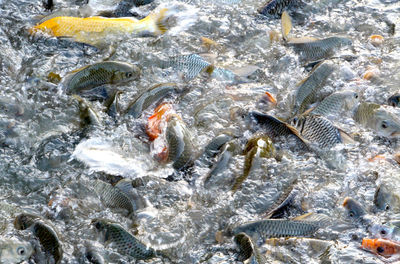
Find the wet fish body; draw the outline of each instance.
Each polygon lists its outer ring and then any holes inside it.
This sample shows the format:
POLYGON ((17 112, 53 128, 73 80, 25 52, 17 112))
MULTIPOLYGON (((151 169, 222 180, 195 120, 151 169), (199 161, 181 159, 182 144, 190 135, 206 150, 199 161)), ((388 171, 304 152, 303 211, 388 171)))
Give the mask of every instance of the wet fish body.
POLYGON ((184 79, 188 81, 193 79, 197 76, 202 72, 206 71, 211 74, 214 70, 214 66, 213 66, 202 57, 196 54, 192 54, 188 55, 184 55, 173 57, 168 60, 161 63, 161 68, 165 69, 168 68, 172 68, 177 71, 184 73, 184 79))
POLYGON ((239 252, 240 259, 238 260, 242 261, 246 260, 250 258, 249 263, 254 264, 266 264, 267 262, 266 258, 259 252, 259 250, 250 237, 244 233, 240 233, 236 235, 235 234, 234 240, 239 249, 240 253, 239 252))
POLYGON ((250 120, 257 125, 274 141, 278 140, 283 137, 287 140, 291 140, 293 139, 296 145, 300 149, 305 150, 309 150, 308 144, 306 140, 302 138, 299 132, 295 128, 288 124, 272 116, 257 112, 253 111, 249 113, 250 120))
POLYGON ((138 260, 145 260, 155 258, 156 254, 155 250, 145 245, 136 238, 133 235, 118 224, 102 219, 93 219, 92 224, 99 232, 104 232, 104 238, 106 243, 112 243, 113 247, 121 254, 130 256, 138 260))
POLYGON ((326 216, 322 215, 315 215, 313 219, 295 220, 297 219, 268 219, 246 224, 233 229, 233 234, 235 235, 242 232, 245 233, 254 238, 258 237, 262 239, 284 237, 307 237, 311 236, 322 227, 326 225, 330 220, 326 216))
POLYGON ((80 69, 78 69, 68 74, 63 81, 62 85, 68 94, 79 93, 107 84, 117 84, 123 82, 127 82, 139 78, 140 74, 140 68, 137 66, 128 63, 115 61, 105 61, 86 66, 80 69))
POLYGON ((377 189, 374 196, 374 204, 378 210, 391 211, 400 211, 400 196, 396 193, 395 189, 391 189, 388 184, 384 183, 382 183, 377 189))
POLYGON ((328 58, 333 57, 338 49, 339 49, 343 46, 348 46, 352 45, 352 41, 348 38, 344 37, 338 37, 334 36, 319 40, 311 40, 306 38, 302 39, 290 39, 287 43, 288 45, 293 47, 295 52, 299 53, 302 60, 309 61, 317 61, 328 58))
POLYGON ((342 91, 331 94, 327 97, 310 112, 311 114, 325 116, 325 117, 332 116, 339 117, 339 114, 346 111, 351 111, 356 105, 359 101, 359 96, 357 92, 349 91, 342 91))
POLYGON ((96 180, 94 184, 94 189, 97 194, 105 205, 112 208, 121 208, 127 210, 129 214, 135 211, 134 204, 128 196, 121 190, 120 189, 100 180, 96 180))
POLYGON ((373 129, 379 135, 387 137, 398 137, 400 134, 400 120, 396 114, 390 111, 391 109, 372 103, 362 102, 364 103, 360 103, 356 110, 353 117, 355 121, 366 127, 373 129))
POLYGON ((294 125, 298 130, 302 136, 311 142, 317 144, 320 148, 324 149, 328 149, 333 147, 337 144, 342 143, 342 139, 339 130, 333 125, 331 121, 321 116, 313 115, 308 115, 300 117, 294 119, 294 125))
POLYGON ((235 148, 235 144, 232 142, 228 142, 223 148, 220 155, 219 155, 218 159, 213 166, 208 174, 205 179, 205 184, 214 176, 219 174, 225 171, 228 167, 232 157, 233 157, 234 152, 235 148))
POLYGON ((346 209, 349 217, 357 221, 361 221, 359 222, 364 223, 368 220, 364 218, 366 216, 366 212, 364 208, 357 201, 350 197, 346 197, 343 203, 343 205, 346 209))
POLYGON ((213 165, 211 159, 217 155, 220 151, 221 148, 228 142, 234 138, 230 135, 226 134, 221 134, 212 139, 209 143, 205 146, 203 154, 200 156, 198 160, 203 163, 209 166, 213 165))
POLYGON ((294 109, 294 113, 300 114, 304 112, 307 106, 313 102, 317 93, 323 86, 328 78, 333 72, 335 68, 333 64, 329 62, 321 62, 315 66, 310 74, 306 79, 302 81, 301 85, 298 88, 295 96, 294 109))
POLYGON ((154 86, 140 95, 140 96, 129 105, 126 111, 126 114, 135 118, 139 118, 142 112, 146 109, 152 104, 158 101, 174 91, 177 91, 177 88, 175 84, 171 83, 166 83, 164 84, 159 84, 154 86))
POLYGON ((258 11, 260 14, 268 16, 269 15, 273 16, 277 16, 281 15, 283 11, 290 7, 290 6, 295 4, 299 0, 269 0, 264 6, 258 9, 258 11))
POLYGON ((15 228, 20 230, 24 230, 29 228, 38 239, 45 252, 50 255, 54 258, 55 263, 60 263, 62 259, 63 253, 62 245, 61 244, 56 231, 51 226, 46 223, 39 217, 34 215, 26 214, 21 214, 16 217, 14 222, 15 228))
POLYGON ((173 115, 168 122, 166 133, 166 138, 168 146, 168 159, 173 162, 173 169, 180 170, 190 166, 193 161, 193 147, 191 139, 191 135, 186 126, 177 116, 173 115))
POLYGON ((19 263, 23 261, 25 261, 29 259, 33 252, 33 248, 31 244, 28 242, 20 241, 16 239, 6 238, 1 237, 0 240, 0 263, 4 264, 8 264, 19 263))
POLYGON ((380 239, 382 238, 374 239, 364 238, 362 242, 361 248, 362 248, 373 253, 381 255, 385 257, 390 257, 394 255, 399 255, 400 253, 400 244, 394 241, 393 241, 386 239, 380 239))

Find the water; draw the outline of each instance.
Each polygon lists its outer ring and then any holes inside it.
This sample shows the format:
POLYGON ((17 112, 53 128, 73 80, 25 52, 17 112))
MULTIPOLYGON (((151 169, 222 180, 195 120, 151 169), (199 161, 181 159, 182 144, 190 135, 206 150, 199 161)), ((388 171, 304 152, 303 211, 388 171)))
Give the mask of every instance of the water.
MULTIPOLYGON (((27 31, 45 11, 40 1, 0 1, 0 73, 0 96, 23 108, 23 115, 1 110, 0 188, 2 201, 40 214, 57 228, 64 251, 63 263, 88 263, 84 256, 88 243, 111 263, 126 263, 131 260, 104 247, 96 231, 90 227, 90 220, 98 216, 116 221, 136 234, 139 239, 157 248, 170 248, 173 263, 237 263, 233 241, 229 236, 216 240, 216 232, 234 224, 260 219, 296 178, 299 194, 295 199, 304 212, 316 212, 325 214, 340 222, 349 223, 342 204, 345 197, 350 196, 359 201, 372 215, 374 193, 380 182, 392 182, 394 186, 399 186, 398 164, 390 158, 399 149, 398 140, 377 137, 374 132, 355 123, 349 113, 336 124, 346 132, 356 135, 356 144, 338 147, 346 156, 344 164, 338 166, 334 156, 330 163, 309 153, 284 152, 281 159, 264 159, 234 195, 229 191, 236 177, 242 173, 244 158, 240 151, 252 134, 240 119, 232 119, 233 108, 256 109, 258 99, 267 91, 276 97, 278 104, 269 114, 285 118, 290 110, 297 83, 308 74, 291 48, 285 46, 281 40, 271 41, 269 32, 280 32, 280 21, 276 19, 259 19, 255 13, 261 2, 252 0, 211 2, 202 0, 184 1, 197 10, 197 21, 185 31, 156 38, 126 38, 115 46, 116 52, 112 59, 138 64, 144 69, 140 80, 119 86, 123 108, 138 94, 157 83, 170 81, 179 83, 187 92, 170 100, 192 133, 196 155, 200 154, 205 145, 214 137, 225 132, 238 136, 238 148, 224 172, 212 177, 212 183, 204 187, 202 181, 211 168, 197 163, 192 174, 200 176, 191 186, 185 181, 169 182, 162 179, 173 173, 172 164, 158 163, 150 154, 150 145, 142 127, 155 107, 151 107, 136 120, 121 116, 116 122, 104 113, 102 103, 92 102, 104 122, 102 126, 83 132, 77 103, 46 80, 50 71, 62 75, 81 66, 101 61, 109 55, 109 51, 61 39, 29 36, 27 31), (178 73, 167 74, 156 65, 171 56, 210 52, 216 66, 233 70, 251 65, 260 68, 251 76, 252 82, 237 84, 216 78, 198 77, 185 84, 178 73), (105 208, 91 188, 96 178, 114 180, 120 176, 139 180, 135 190, 153 205, 157 213, 135 219, 115 210, 105 208), (101 154, 87 152, 86 165, 71 156, 81 142, 92 142, 102 150, 101 154), (219 48, 209 51, 201 45, 201 36, 217 41, 219 48), (378 154, 386 155, 387 160, 367 161, 378 154), (111 152, 114 158, 114 167, 107 163, 111 152)), ((323 0, 307 2, 291 10, 293 25, 292 36, 308 36, 322 38, 334 35, 345 35, 353 40, 353 48, 343 48, 342 54, 357 56, 351 61, 338 60, 339 70, 328 81, 324 89, 331 91, 349 89, 359 92, 362 101, 384 104, 387 98, 398 91, 400 80, 399 18, 400 4, 396 1, 358 1, 323 0), (382 35, 385 39, 383 45, 375 47, 367 40, 372 33, 382 35), (370 68, 380 73, 376 78, 364 81, 363 76, 370 68), (393 33, 391 24, 396 25, 393 33)), ((363 227, 355 225, 342 232, 327 229, 329 250, 311 250, 306 242, 285 246, 264 245, 261 249, 272 260, 283 263, 318 263, 329 259, 333 263, 380 263, 379 258, 358 248, 362 237, 371 236, 363 227)), ((34 241, 29 232, 14 230, 12 213, 7 211, 2 214, 2 235, 15 236, 34 241)), ((374 213, 377 222, 382 223, 400 218, 397 211, 374 213)), ((56 1, 56 9, 81 7, 85 1, 56 1)), ((157 2, 134 10, 146 15, 157 2)), ((152 263, 170 263, 169 259, 156 259, 152 263)), ((39 255, 35 261, 44 264, 39 255)), ((292 210, 292 217, 299 212, 292 210)))

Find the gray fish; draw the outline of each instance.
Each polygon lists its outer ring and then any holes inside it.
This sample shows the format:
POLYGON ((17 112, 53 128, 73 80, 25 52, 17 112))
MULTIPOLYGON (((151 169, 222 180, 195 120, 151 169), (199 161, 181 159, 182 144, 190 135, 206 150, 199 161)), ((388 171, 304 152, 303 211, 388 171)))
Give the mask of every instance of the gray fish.
POLYGON ((389 185, 385 183, 382 183, 377 189, 374 196, 374 204, 378 210, 381 210, 399 212, 400 210, 400 197, 396 192, 394 188, 389 188, 389 185))
POLYGON ((185 55, 173 57, 166 61, 161 64, 161 68, 165 69, 172 67, 173 69, 183 73, 185 80, 189 81, 193 79, 197 76, 202 72, 206 72, 210 74, 214 71, 214 66, 199 55, 195 54, 191 54, 189 55, 185 55))
POLYGON ((113 208, 119 208, 127 210, 129 214, 134 212, 137 208, 135 208, 135 206, 132 200, 121 190, 120 189, 100 180, 96 180, 94 184, 94 189, 96 193, 100 198, 103 203, 108 207, 113 208))
POLYGON ((24 213, 17 216, 14 222, 15 229, 24 230, 29 228, 38 239, 45 252, 54 258, 55 263, 60 263, 63 255, 63 251, 61 243, 59 239, 56 231, 39 216, 24 213))
POLYGON ((294 114, 300 114, 305 111, 307 106, 313 102, 318 91, 322 88, 325 83, 327 79, 333 72, 335 68, 331 62, 321 62, 314 67, 312 71, 307 78, 303 80, 298 88, 295 96, 294 109, 294 114))
POLYGON ((400 93, 397 93, 393 95, 388 98, 388 105, 390 105, 394 107, 399 107, 400 103, 400 93))
POLYGON ((168 122, 166 132, 166 138, 168 146, 168 159, 173 162, 173 169, 180 170, 190 166, 193 161, 193 147, 190 133, 187 128, 185 124, 181 121, 179 117, 173 114, 168 122))
POLYGON ((300 2, 297 0, 269 0, 264 6, 258 9, 258 11, 260 14, 268 16, 268 15, 275 16, 280 16, 284 10, 291 6, 292 5, 297 2, 300 2))
POLYGON ((295 128, 288 124, 272 116, 257 112, 253 111, 249 113, 250 119, 264 131, 272 140, 277 141, 283 137, 287 141, 293 140, 295 144, 296 148, 303 150, 309 150, 308 141, 302 137, 299 132, 295 128))
POLYGON ((270 208, 271 208, 266 214, 264 218, 268 219, 281 218, 283 217, 285 209, 287 209, 294 201, 294 199, 298 193, 298 191, 293 189, 294 188, 296 181, 291 184, 289 188, 287 188, 279 198, 270 208))
POLYGON ((244 151, 245 159, 243 169, 243 174, 236 178, 235 182, 231 190, 235 192, 247 178, 251 171, 253 166, 253 161, 259 158, 270 158, 275 157, 276 153, 275 148, 270 138, 266 136, 256 136, 248 140, 244 151))
POLYGON ((349 91, 345 91, 335 92, 327 97, 310 112, 311 114, 315 115, 319 115, 327 117, 328 116, 332 116, 339 117, 339 113, 340 114, 346 111, 351 111, 356 105, 359 101, 359 96, 357 92, 349 91))
POLYGON ((214 157, 219 153, 221 148, 228 142, 234 138, 230 135, 226 134, 221 134, 212 139, 209 143, 205 146, 203 154, 198 158, 199 161, 209 166, 213 165, 212 164, 212 160, 210 160, 214 157))
POLYGON ((242 225, 237 227, 233 229, 233 234, 235 235, 243 232, 255 239, 261 238, 262 239, 284 237, 310 237, 322 227, 329 225, 330 220, 327 216, 318 214, 309 213, 292 219, 270 219, 258 221, 242 225))
POLYGON ((102 219, 93 219, 92 224, 98 231, 104 233, 104 239, 106 244, 112 243, 113 247, 121 254, 130 256, 138 260, 144 260, 151 259, 156 257, 156 251, 142 243, 129 232, 119 225, 108 220, 102 219))
POLYGON ((398 116, 394 113, 387 107, 372 103, 362 102, 358 107, 355 112, 353 117, 355 121, 366 127, 373 129, 379 135, 387 137, 398 137, 400 134, 400 120, 398 116))
POLYGON ((175 83, 163 83, 154 86, 144 92, 140 95, 127 107, 126 114, 131 116, 135 118, 139 118, 142 112, 146 109, 152 104, 167 96, 169 94, 178 90, 175 83))
POLYGON ((101 123, 100 117, 96 111, 93 107, 88 101, 77 95, 72 95, 73 98, 78 102, 81 122, 81 125, 84 129, 87 125, 96 126, 101 126, 102 121, 101 123))
POLYGON ((18 239, 4 238, 0 237, 0 263, 8 264, 19 263, 23 261, 25 261, 29 259, 33 252, 33 248, 31 244, 28 242, 22 241, 16 240, 18 239))
POLYGON ((227 143, 226 143, 222 150, 220 155, 219 155, 218 159, 215 163, 215 164, 207 175, 204 181, 205 185, 212 177, 221 173, 227 169, 236 147, 234 143, 233 142, 229 142, 227 143))
POLYGON ((293 124, 298 130, 302 136, 311 142, 317 144, 320 148, 324 149, 328 149, 334 147, 335 145, 343 142, 341 136, 339 129, 334 126, 332 122, 325 118, 321 116, 315 115, 307 115, 294 118, 293 124))
POLYGON ((238 233, 240 234, 235 235, 234 240, 239 249, 240 253, 239 254, 239 261, 243 261, 249 259, 250 257, 250 259, 249 263, 254 264, 262 264, 267 263, 267 259, 260 253, 258 248, 252 240, 247 234, 243 233, 238 233))
POLYGON ((83 67, 79 69, 73 71, 66 75, 62 83, 63 86, 67 93, 68 94, 79 93, 107 84, 114 84, 131 81, 139 78, 141 70, 138 66, 123 62, 115 61, 105 61, 83 67))
POLYGON ((349 217, 356 220, 362 221, 363 217, 366 216, 366 212, 364 208, 357 201, 350 197, 346 197, 343 203, 343 205, 346 209, 349 217))
POLYGON ((333 36, 335 37, 330 37, 323 39, 311 39, 309 38, 289 39, 287 43, 288 45, 293 47, 295 52, 300 53, 301 60, 308 61, 317 61, 323 59, 329 58, 334 56, 337 50, 344 46, 351 46, 352 44, 351 39, 344 37, 339 37, 333 36))

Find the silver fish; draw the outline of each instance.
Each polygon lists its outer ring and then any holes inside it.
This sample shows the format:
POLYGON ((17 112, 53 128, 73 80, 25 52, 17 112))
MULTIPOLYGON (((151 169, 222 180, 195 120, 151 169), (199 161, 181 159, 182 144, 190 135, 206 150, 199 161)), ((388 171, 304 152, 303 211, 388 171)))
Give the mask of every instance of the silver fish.
POLYGON ((353 116, 354 120, 362 125, 367 127, 373 129, 378 135, 388 137, 396 137, 400 136, 400 120, 398 116, 394 113, 387 107, 372 103, 362 102, 357 108, 353 116))
POLYGON ((235 235, 243 232, 254 238, 258 238, 265 239, 269 238, 286 237, 307 237, 311 236, 321 228, 327 226, 330 222, 330 220, 326 215, 309 213, 302 216, 296 218, 290 219, 271 219, 258 221, 239 226, 233 229, 233 234, 235 235))
POLYGON ((366 212, 364 208, 357 201, 350 197, 346 197, 343 203, 343 205, 346 209, 349 217, 356 220, 362 221, 363 217, 366 216, 366 212))
POLYGON ((240 234, 235 235, 234 240, 240 251, 239 256, 239 260, 242 261, 249 259, 249 263, 256 264, 262 264, 267 263, 267 259, 260 253, 258 248, 253 241, 247 234, 243 233, 238 233, 240 234))
POLYGON ((327 97, 313 109, 310 113, 315 115, 319 115, 327 117, 328 116, 333 116, 338 117, 340 113, 347 111, 351 111, 355 107, 359 101, 359 96, 357 92, 349 91, 345 91, 335 92, 327 97))
POLYGON ((213 164, 211 160, 214 157, 219 153, 221 148, 228 142, 234 138, 230 135, 226 134, 221 134, 212 139, 209 143, 205 146, 203 154, 198 158, 199 161, 209 166, 213 164))
POLYGON ((343 142, 341 136, 340 131, 334 126, 332 122, 325 118, 321 116, 315 115, 307 115, 305 116, 301 116, 293 119, 293 125, 297 128, 301 135, 312 143, 316 143, 319 147, 323 149, 327 149, 331 148, 336 145, 343 142))
POLYGON ((127 82, 139 78, 141 70, 138 66, 130 64, 125 62, 113 61, 105 61, 103 62, 96 63, 81 68, 73 71, 66 75, 62 83, 62 85, 68 94, 79 93, 107 84, 115 84, 123 82, 127 82))
POLYGON ((113 247, 121 254, 130 256, 138 260, 144 260, 151 259, 156 257, 156 251, 141 242, 129 232, 119 225, 108 220, 102 219, 93 219, 92 224, 98 231, 104 233, 104 238, 106 243, 112 243, 113 247))
POLYGON ((297 2, 300 2, 297 0, 269 0, 264 6, 258 9, 258 12, 263 15, 272 15, 274 16, 281 15, 283 11, 292 5, 297 2))
POLYGON ((384 183, 382 183, 377 189, 374 196, 374 205, 375 205, 377 209, 382 210, 395 212, 399 212, 400 210, 400 196, 399 196, 394 188, 390 188, 388 184, 384 183))
POLYGON ((4 238, 0 238, 0 263, 4 264, 8 264, 19 263, 23 261, 25 261, 29 259, 33 252, 33 248, 32 245, 28 242, 22 241, 16 240, 18 239, 4 238))
POLYGON ((131 116, 135 118, 139 118, 142 112, 146 109, 152 104, 158 101, 166 96, 171 93, 177 90, 176 84, 172 83, 162 83, 164 84, 159 84, 152 87, 140 95, 127 107, 126 114, 131 116))
POLYGON ((192 54, 188 55, 185 55, 173 57, 166 61, 161 64, 161 68, 165 69, 172 67, 173 69, 183 73, 184 74, 184 78, 188 81, 193 79, 197 76, 202 72, 207 71, 210 75, 214 71, 214 67, 202 57, 196 54, 192 54))
POLYGON ((301 84, 298 88, 295 96, 294 109, 294 114, 300 114, 305 111, 307 106, 313 102, 318 91, 322 88, 325 83, 327 79, 333 72, 335 68, 331 62, 322 62, 313 67, 312 71, 307 78, 303 80, 301 84))
POLYGON ((233 142, 229 142, 225 144, 225 145, 222 149, 217 161, 216 160, 215 164, 207 175, 204 181, 205 184, 209 183, 208 182, 212 177, 221 173, 227 169, 236 147, 234 143, 233 142))
POLYGON ((339 37, 333 36, 335 37, 330 37, 323 39, 314 39, 306 38, 294 39, 290 39, 287 43, 288 45, 293 47, 295 52, 299 53, 302 60, 307 61, 316 61, 334 56, 337 50, 344 46, 352 46, 352 40, 346 37, 339 37))

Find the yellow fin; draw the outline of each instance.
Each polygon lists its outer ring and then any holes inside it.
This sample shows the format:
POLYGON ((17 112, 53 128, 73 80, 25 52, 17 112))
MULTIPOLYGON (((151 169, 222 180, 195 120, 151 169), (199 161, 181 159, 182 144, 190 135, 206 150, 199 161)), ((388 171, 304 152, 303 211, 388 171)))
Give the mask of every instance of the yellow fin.
POLYGON ((309 212, 311 213, 307 213, 296 217, 291 220, 304 220, 308 218, 312 215, 313 215, 313 212, 309 212))
POLYGON ((284 11, 282 14, 281 18, 281 22, 282 36, 285 41, 287 41, 287 38, 292 28, 292 24, 291 19, 287 11, 284 11))
POLYGON ((292 38, 288 39, 288 43, 291 44, 302 44, 311 42, 319 40, 319 39, 312 37, 303 37, 299 38, 292 38))

